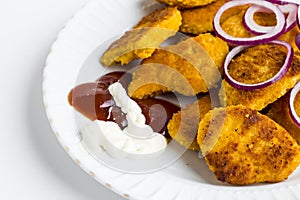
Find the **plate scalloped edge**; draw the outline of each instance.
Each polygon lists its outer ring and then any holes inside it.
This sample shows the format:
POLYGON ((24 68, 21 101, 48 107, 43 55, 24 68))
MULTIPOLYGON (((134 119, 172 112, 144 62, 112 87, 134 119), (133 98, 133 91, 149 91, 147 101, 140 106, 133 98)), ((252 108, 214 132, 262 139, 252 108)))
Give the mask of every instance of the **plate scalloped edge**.
POLYGON ((78 138, 74 136, 78 130, 76 129, 73 109, 68 105, 67 98, 67 93, 74 85, 81 66, 92 51, 112 35, 116 35, 121 33, 136 22, 143 14, 141 7, 144 7, 148 12, 156 6, 154 0, 127 0, 99 1, 95 0, 88 3, 68 21, 64 28, 59 33, 51 48, 45 64, 43 79, 43 97, 46 113, 52 129, 60 143, 72 159, 87 173, 97 181, 111 190, 128 199, 140 200, 163 199, 181 200, 186 199, 198 199, 215 200, 220 199, 224 200, 229 199, 262 199, 266 200, 273 199, 300 199, 300 182, 295 180, 293 185, 286 182, 276 184, 250 187, 218 186, 209 185, 188 180, 183 180, 175 176, 165 173, 166 169, 152 174, 134 175, 121 173, 108 168, 95 160, 81 145, 78 138), (123 15, 125 10, 132 14, 124 19, 123 15), (111 22, 119 21, 118 26, 111 22), (110 31, 103 31, 103 28, 110 31), (111 16, 111 12, 116 13, 111 16))

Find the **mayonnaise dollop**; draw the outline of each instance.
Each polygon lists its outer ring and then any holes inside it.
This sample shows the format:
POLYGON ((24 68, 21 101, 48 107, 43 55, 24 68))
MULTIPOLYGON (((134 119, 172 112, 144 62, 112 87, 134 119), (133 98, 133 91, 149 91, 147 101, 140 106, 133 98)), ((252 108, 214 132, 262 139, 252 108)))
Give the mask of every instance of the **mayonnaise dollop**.
POLYGON ((139 105, 128 96, 125 90, 120 83, 116 82, 108 88, 115 101, 117 106, 121 107, 122 111, 126 114, 126 118, 128 122, 128 126, 123 130, 114 122, 96 120, 83 127, 81 131, 82 137, 82 143, 85 147, 91 153, 97 152, 101 146, 106 151, 108 155, 114 158, 146 159, 151 159, 157 157, 162 153, 163 153, 167 146, 167 142, 164 136, 158 133, 154 132, 150 126, 145 124, 146 120, 139 105))

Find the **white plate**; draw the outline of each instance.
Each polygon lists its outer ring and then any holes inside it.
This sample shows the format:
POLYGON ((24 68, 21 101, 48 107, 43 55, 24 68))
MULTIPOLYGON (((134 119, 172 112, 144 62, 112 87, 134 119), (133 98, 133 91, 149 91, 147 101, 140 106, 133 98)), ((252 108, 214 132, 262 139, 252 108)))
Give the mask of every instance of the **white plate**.
POLYGON ((122 0, 102 1, 91 1, 73 17, 59 34, 56 41, 53 45, 47 59, 44 72, 43 91, 45 108, 52 128, 59 141, 75 162, 93 178, 113 191, 129 199, 144 200, 156 199, 175 200, 190 200, 203 199, 207 200, 258 199, 300 199, 300 169, 294 172, 287 181, 275 184, 263 184, 239 187, 219 183, 208 169, 204 161, 197 159, 196 152, 186 152, 183 156, 170 166, 154 173, 142 174, 133 174, 123 173, 112 169, 102 164, 95 159, 84 149, 79 141, 78 132, 78 118, 72 108, 67 101, 67 94, 74 85, 83 82, 95 80, 103 71, 98 62, 99 56, 104 49, 98 46, 104 43, 104 46, 108 44, 107 40, 113 36, 119 35, 134 25, 142 16, 160 6, 153 0, 122 0), (85 62, 88 57, 92 71, 84 70, 83 66, 90 65, 85 62))

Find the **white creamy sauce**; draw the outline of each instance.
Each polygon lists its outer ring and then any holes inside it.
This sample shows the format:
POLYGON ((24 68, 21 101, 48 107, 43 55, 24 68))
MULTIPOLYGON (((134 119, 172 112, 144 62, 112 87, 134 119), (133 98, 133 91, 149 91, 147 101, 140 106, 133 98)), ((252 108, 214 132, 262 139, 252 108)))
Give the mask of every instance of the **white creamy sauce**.
POLYGON ((83 127, 81 131, 82 135, 82 143, 89 151, 91 153, 98 151, 101 147, 106 151, 108 155, 114 158, 146 159, 151 159, 157 157, 162 153, 163 153, 167 146, 167 142, 164 136, 158 133, 154 132, 150 126, 145 124, 146 120, 139 105, 136 102, 129 98, 125 90, 120 83, 116 82, 108 88, 115 101, 117 106, 121 107, 122 111, 126 114, 126 118, 128 122, 128 126, 123 130, 116 123, 109 121, 104 121, 96 120, 83 127))

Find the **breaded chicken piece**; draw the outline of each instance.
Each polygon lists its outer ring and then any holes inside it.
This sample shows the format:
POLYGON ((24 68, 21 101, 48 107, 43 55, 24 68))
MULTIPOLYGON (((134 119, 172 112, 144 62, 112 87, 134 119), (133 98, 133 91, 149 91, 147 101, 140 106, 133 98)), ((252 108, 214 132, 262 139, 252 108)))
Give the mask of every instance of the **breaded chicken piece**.
POLYGON ((207 163, 209 167, 213 172, 218 180, 236 185, 244 185, 265 182, 279 182, 285 180, 297 168, 300 163, 300 147, 287 131, 275 122, 266 116, 259 113, 252 109, 240 106, 217 108, 206 114, 199 124, 198 135, 197 140, 207 163))
POLYGON ((217 0, 156 0, 159 2, 166 4, 170 6, 175 6, 179 8, 191 8, 199 6, 204 6, 209 4, 215 1, 219 1, 217 0))
POLYGON ((223 65, 226 57, 229 51, 229 46, 224 41, 219 38, 214 36, 209 33, 205 33, 207 34, 201 34, 194 38, 195 41, 202 46, 211 58, 218 68, 220 72, 223 72, 223 65))
MULTIPOLYGON (((214 17, 217 12, 221 6, 229 0, 218 0, 214 2, 213 3, 206 6, 189 9, 181 10, 182 20, 182 24, 180 27, 180 31, 184 32, 185 33, 196 34, 196 35, 208 32, 212 32, 213 30, 213 23, 214 17)), ((240 13, 248 7, 249 6, 239 6, 228 10, 224 12, 221 19, 221 23, 223 22, 230 17, 236 15, 240 13)))
POLYGON ((126 32, 121 38, 117 40, 113 43, 111 45, 102 56, 101 61, 104 66, 109 66, 115 63, 121 63, 121 65, 127 64, 134 59, 141 58, 146 58, 150 57, 157 47, 163 42, 170 37, 176 34, 181 24, 181 15, 178 9, 174 7, 167 7, 160 10, 155 11, 146 16, 135 26, 133 30, 126 32))
POLYGON ((177 113, 174 114, 172 118, 169 122, 167 127, 168 131, 168 132, 173 139, 181 145, 191 150, 198 151, 200 150, 199 146, 197 142, 197 135, 198 125, 200 121, 208 111, 210 111, 212 108, 210 96, 207 94, 196 101, 192 104, 183 109, 177 113))
POLYGON ((209 34, 203 34, 194 38, 190 38, 175 45, 165 47, 161 49, 157 49, 150 58, 144 60, 141 65, 133 72, 133 78, 128 89, 129 95, 134 98, 143 98, 155 96, 155 95, 172 91, 188 96, 192 96, 199 93, 208 91, 208 88, 216 87, 220 77, 220 73, 215 64, 221 69, 225 58, 228 52, 228 46, 224 41, 209 34))
MULTIPOLYGON (((274 76, 279 70, 283 64, 286 57, 286 48, 278 45, 264 44, 266 45, 258 45, 247 49, 239 56, 233 59, 230 64, 228 69, 231 76, 236 80, 246 83, 256 83, 264 81, 274 76)), ((253 90, 240 90, 233 87, 223 79, 221 90, 219 94, 222 106, 239 105, 243 105, 256 110, 261 110, 269 104, 274 102, 279 98, 286 94, 300 79, 300 57, 295 55, 293 61, 289 70, 280 80, 265 88, 253 90)))
MULTIPOLYGON (((244 12, 241 12, 238 14, 230 17, 222 23, 221 24, 222 27, 225 32, 233 36, 243 38, 247 38, 256 36, 249 32, 248 32, 243 23, 244 12)), ((254 21, 262 26, 275 26, 276 24, 276 18, 274 14, 272 13, 266 13, 256 12, 254 16, 254 21)), ((299 50, 296 45, 295 42, 295 38, 298 33, 300 33, 298 26, 295 26, 295 27, 286 33, 281 35, 281 36, 277 39, 285 41, 290 43, 293 48, 295 52, 299 52, 299 50)), ((183 19, 184 21, 184 16, 183 19)))
MULTIPOLYGON (((297 142, 299 145, 300 143, 300 127, 295 124, 290 115, 289 108, 289 103, 290 93, 288 93, 269 106, 269 111, 268 109, 267 116, 268 116, 279 124, 288 131, 291 135, 297 142)), ((295 100, 294 105, 296 111, 300 116, 300 95, 299 92, 296 96, 295 100)))

